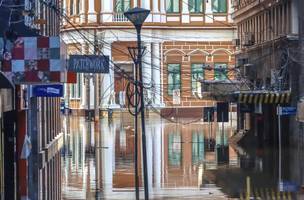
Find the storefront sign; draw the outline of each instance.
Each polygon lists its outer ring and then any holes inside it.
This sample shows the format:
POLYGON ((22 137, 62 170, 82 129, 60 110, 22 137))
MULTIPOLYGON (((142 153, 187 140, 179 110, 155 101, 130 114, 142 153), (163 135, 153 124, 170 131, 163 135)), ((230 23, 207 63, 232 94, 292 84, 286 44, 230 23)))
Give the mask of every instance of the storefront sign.
POLYGON ((32 92, 34 97, 63 97, 63 85, 59 84, 53 85, 40 85, 34 86, 32 92))
POLYGON ((109 73, 109 56, 86 55, 85 55, 71 55, 69 59, 69 62, 68 71, 76 72, 81 73, 109 73))

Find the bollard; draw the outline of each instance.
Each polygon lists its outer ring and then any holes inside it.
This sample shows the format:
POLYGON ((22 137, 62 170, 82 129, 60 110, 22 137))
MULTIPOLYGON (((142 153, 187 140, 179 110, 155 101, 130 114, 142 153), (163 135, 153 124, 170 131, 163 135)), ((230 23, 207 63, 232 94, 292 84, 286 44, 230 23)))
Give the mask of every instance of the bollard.
POLYGON ((246 178, 246 184, 247 188, 246 193, 246 200, 250 200, 250 178, 248 175, 246 178))

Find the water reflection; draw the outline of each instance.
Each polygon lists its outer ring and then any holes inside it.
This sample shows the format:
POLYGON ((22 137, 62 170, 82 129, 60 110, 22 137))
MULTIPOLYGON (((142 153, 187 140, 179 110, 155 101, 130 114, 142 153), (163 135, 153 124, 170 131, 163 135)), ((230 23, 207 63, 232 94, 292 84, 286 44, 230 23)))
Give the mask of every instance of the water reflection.
MULTIPOLYGON (((192 197, 192 199, 200 199, 204 197, 212 199, 226 199, 226 197, 220 189, 214 185, 214 178, 208 171, 217 169, 219 165, 226 164, 235 166, 239 166, 236 152, 228 144, 227 139, 235 128, 226 122, 223 130, 215 123, 209 125, 205 123, 199 123, 187 125, 182 125, 171 123, 167 123, 163 120, 159 119, 154 119, 147 122, 147 149, 148 177, 151 196, 155 199, 171 198, 176 199, 186 197, 192 197), (211 127, 213 131, 210 134, 211 127)), ((85 122, 83 118, 65 118, 65 143, 62 153, 62 167, 63 199, 134 199, 134 160, 133 156, 134 142, 134 133, 133 122, 122 118, 109 123, 106 119, 100 121, 100 124, 85 122)), ((142 165, 139 163, 139 172, 142 173, 142 165)), ((138 154, 141 155, 140 149, 138 154)), ((141 180, 139 185, 142 186, 141 180)))

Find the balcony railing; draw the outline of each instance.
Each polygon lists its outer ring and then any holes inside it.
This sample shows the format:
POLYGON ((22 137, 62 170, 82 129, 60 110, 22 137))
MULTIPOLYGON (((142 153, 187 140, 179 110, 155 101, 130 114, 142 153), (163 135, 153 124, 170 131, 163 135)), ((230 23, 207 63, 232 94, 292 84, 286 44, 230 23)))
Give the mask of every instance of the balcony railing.
POLYGON ((113 16, 113 22, 127 22, 128 20, 124 15, 123 13, 114 13, 113 16))

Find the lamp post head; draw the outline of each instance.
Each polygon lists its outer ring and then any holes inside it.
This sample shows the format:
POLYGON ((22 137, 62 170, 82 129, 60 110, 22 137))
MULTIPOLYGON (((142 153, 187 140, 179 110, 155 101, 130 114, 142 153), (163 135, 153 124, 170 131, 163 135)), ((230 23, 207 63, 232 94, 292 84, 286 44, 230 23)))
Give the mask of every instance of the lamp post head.
POLYGON ((145 9, 136 7, 134 8, 127 10, 129 11, 124 12, 124 16, 136 27, 141 27, 144 22, 148 16, 150 12, 150 10, 145 9))

